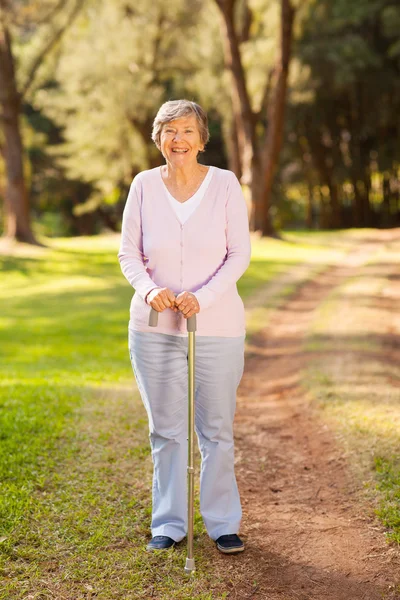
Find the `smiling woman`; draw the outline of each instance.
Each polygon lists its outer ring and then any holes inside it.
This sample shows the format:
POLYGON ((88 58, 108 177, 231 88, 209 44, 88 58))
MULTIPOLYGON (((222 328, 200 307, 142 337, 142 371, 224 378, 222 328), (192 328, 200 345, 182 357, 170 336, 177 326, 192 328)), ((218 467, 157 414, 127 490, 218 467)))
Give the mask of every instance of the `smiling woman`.
POLYGON ((161 170, 162 177, 167 188, 175 199, 182 203, 187 201, 197 191, 208 172, 209 168, 199 164, 197 160, 197 154, 205 149, 202 141, 196 115, 191 115, 173 120, 162 128, 160 138, 161 151, 167 163, 161 170))
POLYGON ((167 549, 185 537, 187 529, 186 494, 187 421, 185 402, 187 395, 187 336, 185 320, 197 313, 195 419, 202 459, 200 486, 200 508, 207 531, 222 553, 242 552, 244 546, 238 535, 242 512, 234 471, 233 423, 237 389, 243 372, 245 327, 243 302, 238 294, 236 283, 248 266, 250 258, 250 240, 246 205, 238 180, 232 172, 199 164, 196 157, 204 149, 209 137, 206 114, 198 104, 184 99, 163 104, 154 121, 152 138, 165 159, 166 165, 140 173, 132 183, 124 213, 119 259, 123 273, 136 291, 132 301, 129 328, 129 348, 132 365, 148 415, 154 468, 152 523, 152 538, 148 550, 167 549), (156 333, 148 324, 150 306, 160 314, 156 333))
POLYGON ((167 164, 161 169, 162 177, 167 188, 175 199, 182 203, 187 201, 197 190, 206 176, 209 169, 197 162, 198 153, 203 151, 209 138, 207 117, 202 108, 193 102, 189 107, 187 101, 168 102, 162 106, 155 120, 153 131, 153 139, 165 158, 167 164))

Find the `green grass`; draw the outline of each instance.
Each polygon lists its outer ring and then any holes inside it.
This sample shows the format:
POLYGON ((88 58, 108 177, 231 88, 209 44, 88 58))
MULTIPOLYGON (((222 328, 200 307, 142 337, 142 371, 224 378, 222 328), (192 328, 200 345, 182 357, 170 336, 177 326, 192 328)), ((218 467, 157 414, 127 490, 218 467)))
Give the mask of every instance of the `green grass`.
POLYGON ((383 499, 377 512, 378 515, 384 524, 388 529, 388 538, 400 544, 400 463, 399 454, 387 458, 383 457, 375 457, 375 468, 377 475, 378 483, 377 488, 382 494, 383 499))
MULTIPOLYGON (((2 484, 0 503, 0 598, 88 598, 92 593, 103 600, 154 597, 160 600, 213 600, 226 598, 226 586, 213 568, 216 550, 205 534, 200 517, 196 522, 196 575, 189 580, 182 574, 186 548, 181 547, 160 562, 157 556, 149 556, 143 549, 149 533, 151 468, 148 443, 146 415, 134 384, 127 350, 127 323, 132 290, 121 274, 117 260, 118 238, 108 237, 50 240, 48 248, 17 247, 9 254, 0 255, 1 281, 0 300, 0 473, 2 484)), ((348 231, 331 236, 290 233, 285 240, 255 240, 252 265, 238 285, 242 296, 247 299, 265 284, 303 261, 308 261, 320 268, 348 249, 354 241, 348 231)))

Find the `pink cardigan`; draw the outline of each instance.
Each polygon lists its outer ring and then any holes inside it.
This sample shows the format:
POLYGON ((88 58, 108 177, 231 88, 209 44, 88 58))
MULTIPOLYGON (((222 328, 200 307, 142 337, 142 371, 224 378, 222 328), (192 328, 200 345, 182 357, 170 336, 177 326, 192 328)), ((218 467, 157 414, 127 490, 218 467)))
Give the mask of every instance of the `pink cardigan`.
POLYGON ((175 294, 185 290, 195 293, 200 305, 200 312, 197 316, 197 335, 234 337, 245 335, 245 324, 243 303, 238 293, 236 283, 248 266, 251 252, 247 210, 239 182, 233 172, 215 168, 205 195, 200 204, 185 223, 181 224, 168 200, 161 175, 161 171, 158 167, 140 173, 134 179, 131 185, 123 216, 121 243, 118 256, 123 274, 136 291, 131 303, 129 328, 137 331, 162 333, 176 335, 186 335, 186 321, 182 315, 167 309, 160 313, 157 329, 148 326, 150 308, 145 301, 147 294, 156 287, 169 287, 175 294))

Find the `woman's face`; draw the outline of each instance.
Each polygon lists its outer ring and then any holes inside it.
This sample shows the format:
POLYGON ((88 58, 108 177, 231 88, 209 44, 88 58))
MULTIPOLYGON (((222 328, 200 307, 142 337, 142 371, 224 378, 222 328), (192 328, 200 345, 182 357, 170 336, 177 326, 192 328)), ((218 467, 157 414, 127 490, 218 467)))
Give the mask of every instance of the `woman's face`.
POLYGON ((161 131, 161 151, 166 161, 177 167, 181 168, 197 160, 197 155, 204 147, 201 140, 196 116, 192 114, 169 122, 164 125, 161 131))

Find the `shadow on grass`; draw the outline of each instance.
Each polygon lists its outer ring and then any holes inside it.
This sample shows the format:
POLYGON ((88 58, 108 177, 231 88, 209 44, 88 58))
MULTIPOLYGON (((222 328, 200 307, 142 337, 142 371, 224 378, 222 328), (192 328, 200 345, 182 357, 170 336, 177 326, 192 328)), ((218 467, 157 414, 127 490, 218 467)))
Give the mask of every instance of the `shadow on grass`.
POLYGON ((296 231, 297 230, 283 232, 281 236, 282 241, 295 246, 303 244, 320 246, 321 244, 325 245, 329 244, 329 248, 335 248, 340 249, 364 243, 378 244, 382 244, 382 240, 379 231, 375 232, 371 230, 366 231, 358 230, 342 230, 328 230, 308 231, 310 230, 296 231))
POLYGON ((252 337, 248 356, 256 356, 263 357, 267 360, 275 360, 283 356, 294 358, 303 357, 309 361, 318 359, 331 361, 344 355, 351 352, 361 364, 368 360, 398 367, 399 363, 399 357, 385 352, 396 351, 400 351, 399 339, 397 334, 389 334, 341 335, 332 336, 315 334, 310 338, 308 338, 305 346, 299 349, 298 340, 296 336, 287 335, 267 340, 256 334, 252 337))

